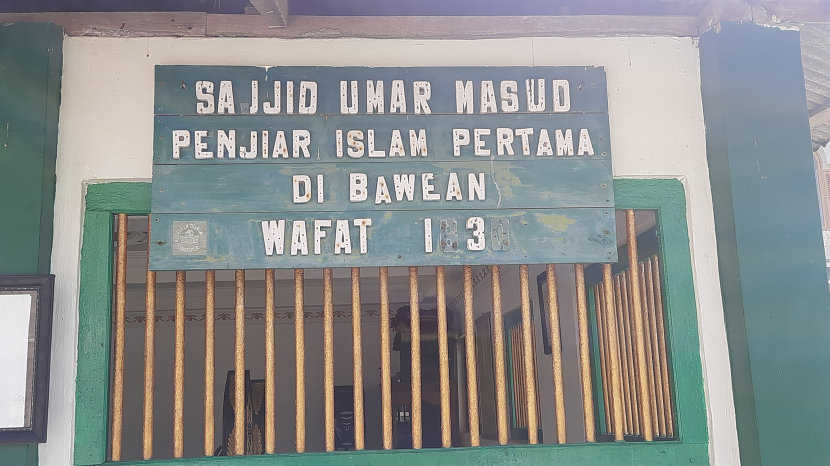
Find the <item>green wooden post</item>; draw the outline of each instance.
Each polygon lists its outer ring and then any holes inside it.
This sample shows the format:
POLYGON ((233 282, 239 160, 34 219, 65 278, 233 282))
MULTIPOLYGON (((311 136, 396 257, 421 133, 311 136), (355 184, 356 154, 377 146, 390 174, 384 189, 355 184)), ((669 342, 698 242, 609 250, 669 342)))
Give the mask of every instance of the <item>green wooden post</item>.
MULTIPOLYGON (((0 275, 49 273, 52 242, 52 227, 55 190, 55 172, 62 58, 63 29, 57 26, 45 23, 0 24, 0 200, 0 275)), ((37 464, 37 444, 27 445, 0 445, 0 456, 4 465, 18 465, 33 466, 37 464)))
POLYGON ((830 385, 830 305, 817 197, 800 48, 799 33, 744 23, 721 23, 719 32, 709 31, 700 38, 703 104, 707 135, 707 147, 716 226, 719 263, 742 464, 762 465, 830 464, 830 444, 826 440, 826 420, 830 414, 830 400, 825 394, 830 385))

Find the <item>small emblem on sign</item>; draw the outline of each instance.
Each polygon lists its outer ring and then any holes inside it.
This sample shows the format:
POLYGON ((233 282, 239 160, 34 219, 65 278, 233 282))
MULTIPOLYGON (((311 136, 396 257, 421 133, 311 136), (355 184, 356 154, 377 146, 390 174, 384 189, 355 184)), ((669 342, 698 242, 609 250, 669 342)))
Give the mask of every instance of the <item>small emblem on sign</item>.
POLYGON ((173 221, 173 255, 206 255, 207 225, 207 221, 173 221))

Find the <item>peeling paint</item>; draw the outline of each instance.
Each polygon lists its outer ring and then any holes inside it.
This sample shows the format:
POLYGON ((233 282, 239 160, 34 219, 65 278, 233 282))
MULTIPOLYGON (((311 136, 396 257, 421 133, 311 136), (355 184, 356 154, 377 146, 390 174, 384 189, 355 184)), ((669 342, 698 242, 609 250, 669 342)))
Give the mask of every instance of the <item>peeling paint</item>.
POLYGON ((540 223, 551 226, 555 231, 566 231, 570 225, 571 225, 577 222, 575 220, 571 219, 564 215, 542 214, 535 214, 535 215, 540 223))

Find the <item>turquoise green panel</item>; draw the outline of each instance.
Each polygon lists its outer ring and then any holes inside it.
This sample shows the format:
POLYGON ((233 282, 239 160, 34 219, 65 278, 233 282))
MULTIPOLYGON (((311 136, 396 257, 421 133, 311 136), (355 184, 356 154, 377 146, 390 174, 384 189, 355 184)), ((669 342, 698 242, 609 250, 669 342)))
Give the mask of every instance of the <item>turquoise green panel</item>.
POLYGON ((429 217, 419 211, 363 211, 279 214, 154 214, 150 257, 152 270, 191 270, 395 266, 471 264, 475 265, 591 262, 616 261, 613 209, 562 209, 446 210, 429 217), (282 231, 282 254, 273 245, 272 256, 267 255, 262 221, 274 221, 274 231, 282 231), (329 220, 331 226, 319 229, 326 234, 320 240, 320 254, 315 254, 315 220, 329 220), (345 245, 345 240, 336 234, 338 221, 345 222, 342 230, 348 232, 351 253, 336 248, 337 243, 345 245), (367 219, 365 252, 361 253, 360 230, 354 219, 367 219), (426 252, 425 218, 431 219, 432 252, 426 252), (305 235, 307 254, 298 249, 292 251, 292 239, 305 235), (481 219, 481 223, 468 226, 468 219, 481 219), (471 243, 484 245, 482 250, 475 250, 471 243))
MULTIPOLYGON (((307 163, 333 162, 344 163, 370 161, 380 164, 407 164, 411 162, 514 159, 518 161, 544 159, 557 169, 566 169, 566 162, 579 156, 579 137, 582 129, 587 129, 593 150, 593 158, 609 159, 611 154, 608 115, 604 113, 575 114, 397 115, 291 115, 155 116, 154 164, 195 164, 220 163, 236 165, 255 162, 285 163, 290 160, 307 163), (174 157, 173 130, 189 132, 190 141, 178 142, 179 158, 174 157), (234 137, 234 150, 217 151, 221 129, 228 138, 234 137), (417 141, 423 131, 426 150, 412 150, 412 130, 417 141), (454 134, 455 129, 468 131, 467 140, 458 135, 458 155, 455 155, 454 134), (307 153, 301 148, 306 139, 295 140, 295 131, 308 131, 307 153), (558 156, 558 148, 571 147, 565 144, 570 134, 572 150, 564 151, 564 156, 558 156), (342 131, 341 152, 337 151, 337 129, 342 131), (354 146, 350 151, 350 131, 361 131, 353 134, 354 146), (200 149, 200 159, 196 158, 196 143, 204 144, 200 149), (501 146, 497 143, 500 127, 503 133, 501 146), (204 131, 198 142, 196 131, 204 131), (557 146, 557 129, 562 133, 557 146), (252 147, 252 130, 257 141, 252 147), (395 138, 395 131, 399 131, 400 141, 395 138), (476 140, 481 141, 476 153, 476 140)), ((590 152, 583 152, 582 158, 591 158, 590 152)))
POLYGON ((402 80, 407 113, 414 112, 414 82, 427 80, 430 84, 429 108, 433 114, 456 113, 456 81, 471 81, 470 89, 475 113, 479 113, 483 81, 491 81, 498 111, 502 112, 502 97, 509 105, 515 102, 518 112, 528 112, 526 80, 533 79, 534 103, 538 102, 538 80, 544 81, 545 106, 542 113, 553 113, 553 80, 568 80, 570 84, 571 112, 607 112, 606 81, 604 69, 600 67, 384 67, 281 67, 179 66, 157 65, 156 69, 155 114, 196 114, 196 81, 211 81, 214 96, 218 98, 222 81, 230 81, 234 98, 233 107, 236 114, 249 113, 252 102, 252 81, 258 82, 258 112, 262 114, 264 102, 269 100, 274 103, 274 81, 281 82, 281 112, 287 112, 287 81, 294 81, 294 112, 299 112, 300 81, 312 81, 317 83, 318 106, 316 110, 317 114, 340 114, 341 81, 349 81, 345 92, 351 105, 351 81, 357 81, 358 113, 366 113, 367 80, 383 81, 385 112, 391 114, 393 80, 402 80), (501 93, 502 81, 515 81, 517 88, 501 93), (515 100, 507 94, 515 94, 515 100))
POLYGON ((688 465, 699 466, 708 464, 708 446, 704 444, 680 444, 675 442, 621 443, 600 443, 576 445, 528 445, 487 446, 472 448, 440 448, 435 449, 313 453, 226 457, 211 457, 176 460, 155 460, 118 463, 122 466, 169 466, 185 464, 189 466, 393 466, 431 466, 442 465, 465 466, 499 465, 518 466, 671 466, 688 465))
POLYGON ((78 352, 75 411, 75 439, 74 460, 76 465, 95 465, 103 463, 106 459, 109 412, 110 378, 110 345, 111 327, 113 248, 113 214, 109 212, 95 211, 87 209, 84 219, 84 234, 80 260, 80 266, 82 270, 79 301, 78 352))
POLYGON ((613 205, 613 191, 609 161, 597 159, 571 159, 564 170, 550 170, 549 162, 537 159, 525 161, 432 162, 395 166, 366 162, 343 165, 294 163, 186 166, 177 165, 155 166, 153 195, 153 212, 166 213, 273 212, 290 211, 494 209, 525 208, 595 207, 608 208, 613 205), (365 174, 366 198, 359 202, 350 201, 350 174, 365 174), (302 202, 294 202, 293 176, 306 176, 311 185, 300 183, 296 188, 302 202), (323 203, 319 202, 319 176, 323 177, 322 189, 323 203), (425 173, 432 175, 431 180, 422 178, 425 173), (479 182, 483 191, 475 193, 479 182), (411 186, 409 198, 406 192, 406 186, 411 186), (470 175, 477 181, 471 184, 470 175))
POLYGON ((686 198, 682 182, 674 179, 647 179, 643 180, 615 179, 614 184, 618 209, 657 210, 657 227, 660 239, 660 273, 663 280, 663 296, 672 389, 674 395, 676 434, 683 443, 699 443, 708 442, 707 409, 703 386, 703 379, 700 355, 700 344, 689 233, 686 217, 686 198))

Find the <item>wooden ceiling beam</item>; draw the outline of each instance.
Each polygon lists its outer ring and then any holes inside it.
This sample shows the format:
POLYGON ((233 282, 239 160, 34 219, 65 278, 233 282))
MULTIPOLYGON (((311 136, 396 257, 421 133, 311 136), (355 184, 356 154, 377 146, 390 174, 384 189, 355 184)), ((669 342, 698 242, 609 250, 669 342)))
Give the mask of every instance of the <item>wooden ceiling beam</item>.
POLYGON ((85 12, 81 13, 0 13, 0 23, 31 22, 51 22, 62 26, 67 36, 130 37, 244 37, 321 38, 470 39, 525 37, 662 36, 694 37, 698 35, 697 18, 690 16, 537 16, 531 17, 509 16, 494 17, 478 16, 456 17, 420 16, 291 16, 291 24, 285 27, 272 27, 268 19, 262 15, 212 14, 184 12, 166 13, 123 12, 119 13, 85 12))

